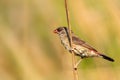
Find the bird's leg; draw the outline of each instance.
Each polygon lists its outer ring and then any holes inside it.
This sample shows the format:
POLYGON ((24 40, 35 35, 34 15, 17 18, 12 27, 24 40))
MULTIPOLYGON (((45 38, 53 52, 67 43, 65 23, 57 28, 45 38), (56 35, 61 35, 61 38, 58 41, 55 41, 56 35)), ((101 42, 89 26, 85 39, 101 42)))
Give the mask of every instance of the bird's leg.
POLYGON ((83 59, 79 59, 75 65, 74 64, 74 68, 76 71, 79 64, 82 60, 83 59))

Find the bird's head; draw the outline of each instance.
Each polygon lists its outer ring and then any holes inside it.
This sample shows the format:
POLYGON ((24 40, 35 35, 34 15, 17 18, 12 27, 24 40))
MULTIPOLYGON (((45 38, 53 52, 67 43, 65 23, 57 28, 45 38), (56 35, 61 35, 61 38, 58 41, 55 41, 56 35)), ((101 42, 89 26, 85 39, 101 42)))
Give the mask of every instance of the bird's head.
POLYGON ((67 27, 59 27, 53 31, 54 33, 59 34, 67 31, 67 27))

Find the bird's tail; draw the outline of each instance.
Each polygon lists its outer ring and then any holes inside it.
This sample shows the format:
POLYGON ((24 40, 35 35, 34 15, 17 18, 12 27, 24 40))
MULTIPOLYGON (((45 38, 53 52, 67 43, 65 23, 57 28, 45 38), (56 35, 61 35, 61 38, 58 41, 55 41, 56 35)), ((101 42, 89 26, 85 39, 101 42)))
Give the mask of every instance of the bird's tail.
POLYGON ((114 62, 114 59, 111 58, 103 54, 99 54, 102 58, 112 62, 114 62))

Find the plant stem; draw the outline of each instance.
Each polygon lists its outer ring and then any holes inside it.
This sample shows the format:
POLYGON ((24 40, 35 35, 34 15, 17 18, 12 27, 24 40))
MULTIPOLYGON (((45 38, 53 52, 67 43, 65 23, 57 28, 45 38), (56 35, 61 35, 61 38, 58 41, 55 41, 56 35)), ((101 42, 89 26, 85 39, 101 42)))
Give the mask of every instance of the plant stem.
MULTIPOLYGON (((69 16, 69 12, 67 4, 67 0, 65 0, 65 7, 66 13, 67 23, 69 31, 69 35, 70 39, 69 41, 71 41, 69 43, 72 50, 72 42, 71 29, 70 20, 69 16)), ((74 80, 78 80, 78 74, 77 69, 74 69, 75 63, 76 65, 75 55, 71 49, 72 57, 72 64, 73 70, 74 80)))

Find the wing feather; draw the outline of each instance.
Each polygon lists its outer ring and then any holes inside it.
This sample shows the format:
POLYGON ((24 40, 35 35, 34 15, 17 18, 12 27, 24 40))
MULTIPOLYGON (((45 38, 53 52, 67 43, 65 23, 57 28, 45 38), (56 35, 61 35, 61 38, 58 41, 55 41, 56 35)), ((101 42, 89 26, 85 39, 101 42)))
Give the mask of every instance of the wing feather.
POLYGON ((72 36, 72 40, 74 44, 82 46, 94 51, 96 52, 98 51, 89 45, 87 43, 76 36, 72 36))

